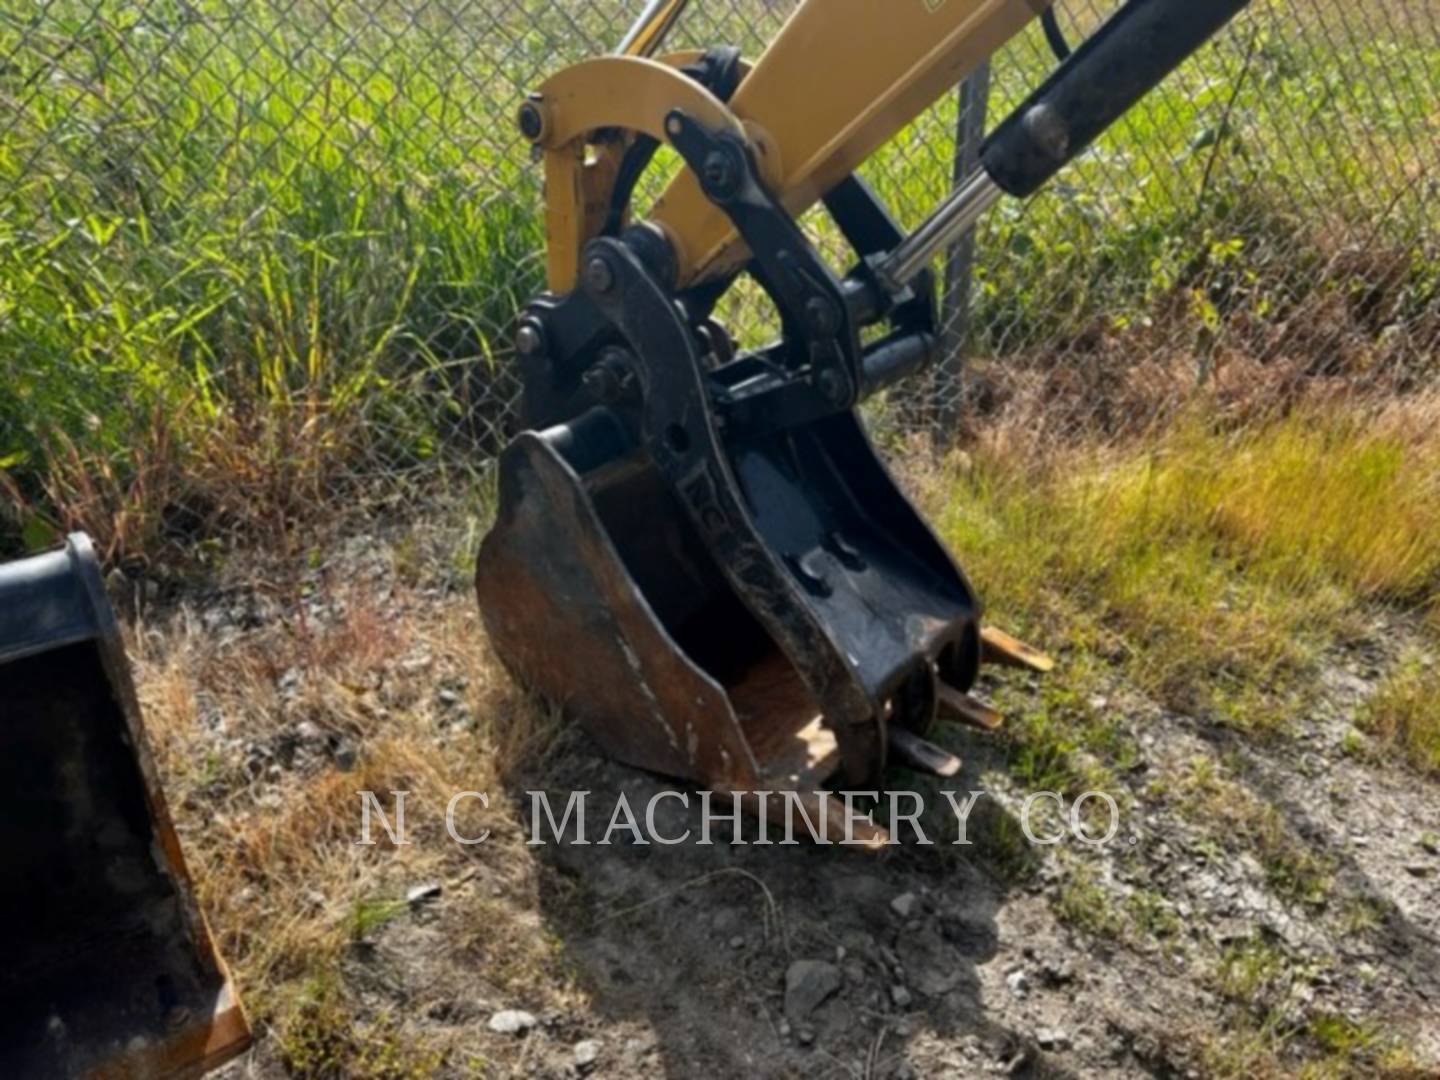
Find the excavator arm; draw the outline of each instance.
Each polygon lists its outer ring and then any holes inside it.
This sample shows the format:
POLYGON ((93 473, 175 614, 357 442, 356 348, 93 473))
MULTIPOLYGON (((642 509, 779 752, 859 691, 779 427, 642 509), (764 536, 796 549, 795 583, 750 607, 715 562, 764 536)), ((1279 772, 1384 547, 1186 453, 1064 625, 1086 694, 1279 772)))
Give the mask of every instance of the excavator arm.
POLYGON ((528 686, 567 709, 610 755, 632 764, 727 791, 792 790, 823 810, 822 783, 877 788, 891 759, 948 776, 960 763, 927 738, 942 707, 964 721, 993 728, 1000 718, 970 692, 984 660, 1044 670, 1049 660, 982 622, 977 593, 880 463, 854 410, 864 400, 931 363, 939 337, 930 262, 1000 197, 1031 195, 1246 5, 1244 0, 1129 0, 984 142, 979 172, 906 236, 853 170, 1036 17, 1047 17, 1044 0, 805 0, 753 67, 730 48, 660 55, 683 0, 652 0, 614 55, 586 61, 550 77, 520 108, 520 127, 545 160, 549 288, 524 310, 517 334, 525 428, 501 457, 499 518, 482 549, 476 578, 483 615, 497 651, 528 686), (762 349, 741 350, 713 312, 742 273, 760 284, 779 314, 780 337, 762 349), (829 266, 796 220, 821 201, 854 254, 847 268, 829 266), (685 165, 648 212, 633 206, 640 178, 663 144, 685 165))
MULTIPOLYGON (((775 195, 790 216, 799 216, 1029 23, 1048 5, 1042 0, 827 0, 803 4, 740 84, 727 106, 745 130, 775 195)), ((717 277, 742 265, 747 255, 729 218, 705 196, 697 177, 687 170, 672 183, 651 215, 676 251, 680 284, 717 277)), ((682 94, 668 101, 653 96, 658 78, 633 60, 650 53, 631 50, 614 58, 586 63, 561 73, 542 87, 530 104, 552 118, 603 95, 636 106, 680 107, 682 94)), ((550 234, 551 288, 571 288, 578 250, 589 235, 559 231, 550 234)), ((647 11, 626 41, 653 45, 683 4, 675 0, 647 11)), ((557 119, 543 143, 548 154, 574 154, 574 123, 557 119)), ((574 189, 560 189, 548 197, 567 199, 574 189)))

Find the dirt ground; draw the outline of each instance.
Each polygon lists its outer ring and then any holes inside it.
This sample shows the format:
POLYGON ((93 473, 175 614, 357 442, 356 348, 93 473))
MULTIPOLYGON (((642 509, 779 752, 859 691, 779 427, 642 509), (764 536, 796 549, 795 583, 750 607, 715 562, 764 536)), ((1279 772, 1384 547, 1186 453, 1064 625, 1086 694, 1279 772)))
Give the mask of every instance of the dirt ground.
MULTIPOLYGON (((722 823, 711 846, 529 844, 531 790, 549 791, 558 810, 571 790, 590 791, 588 835, 597 840, 619 795, 640 808, 667 783, 601 759, 583 734, 562 729, 554 746, 498 772, 490 765, 499 727, 537 714, 506 687, 493 662, 472 666, 484 643, 463 572, 412 572, 411 542, 361 536, 298 576, 295 589, 240 586, 167 595, 131 626, 132 651, 177 818, 220 940, 257 1022, 257 1045, 220 1076, 820 1077, 1342 1075, 1440 1076, 1440 788, 1357 748, 1354 721, 1405 627, 1377 621, 1372 636, 1329 659, 1323 707, 1272 739, 1246 739, 1161 708, 1119 683, 1087 705, 1119 716, 1126 747, 1115 790, 1121 825, 1111 845, 1029 846, 1016 821, 1027 792, 1014 781, 1007 738, 946 725, 937 738, 966 761, 954 791, 984 790, 962 847, 938 782, 896 769, 893 784, 925 795, 931 847, 908 840, 877 854, 836 847, 732 844, 722 823), (437 829, 439 785, 412 795, 413 845, 358 847, 361 790, 396 749, 396 733, 454 756, 456 781, 489 793, 489 841, 463 849, 437 829), (336 795, 333 846, 348 876, 313 883, 267 875, 242 837, 280 829, 289 805, 322 789, 336 795), (313 677, 295 642, 353 643, 360 624, 381 643, 351 663, 373 670, 365 723, 304 689, 313 677), (270 656, 244 692, 204 687, 208 670, 270 656), (294 928, 305 917, 317 926, 315 956, 300 953, 294 928), (199 693, 201 708, 175 711, 185 693, 199 693), (283 958, 266 951, 265 938, 285 941, 283 958)), ((1012 712, 1042 705, 1039 679, 1008 674, 982 688, 1012 712)), ((699 828, 698 811, 667 800, 656 823, 666 835, 699 828)))

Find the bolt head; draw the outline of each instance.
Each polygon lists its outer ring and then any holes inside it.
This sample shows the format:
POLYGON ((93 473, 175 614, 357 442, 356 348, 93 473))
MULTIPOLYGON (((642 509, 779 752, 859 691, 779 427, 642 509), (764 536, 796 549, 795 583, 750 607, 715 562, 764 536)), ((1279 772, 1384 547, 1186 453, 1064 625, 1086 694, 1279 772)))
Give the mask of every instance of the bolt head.
POLYGON ((708 154, 703 164, 703 179, 708 190, 718 196, 726 196, 732 194, 738 184, 738 174, 735 162, 730 154, 718 150, 708 154))
POLYGON ((518 114, 518 126, 523 136, 532 141, 538 140, 544 132, 544 117, 538 104, 534 101, 527 101, 520 108, 518 114))
POLYGON ((582 379, 590 393, 601 403, 611 405, 617 404, 631 396, 636 388, 636 374, 634 370, 632 354, 624 348, 612 346, 603 350, 597 363, 584 374, 582 379))
POLYGON ((588 288, 599 294, 606 294, 614 287, 615 281, 614 271, 607 259, 597 256, 588 261, 584 271, 585 283, 588 288))
POLYGON ((592 368, 584 373, 582 380, 586 388, 595 399, 606 404, 614 403, 621 395, 621 382, 614 371, 603 364, 592 368))
POLYGON ((532 322, 524 322, 517 332, 515 342, 517 350, 522 356, 530 357, 542 352, 545 345, 543 331, 539 326, 532 322))
POLYGON ((814 296, 805 305, 806 318, 813 333, 819 336, 829 336, 835 333, 837 327, 833 306, 822 297, 814 296))
POLYGON ((839 373, 833 370, 824 370, 819 375, 817 382, 817 387, 822 397, 828 402, 834 405, 839 405, 844 401, 846 389, 844 380, 839 373))

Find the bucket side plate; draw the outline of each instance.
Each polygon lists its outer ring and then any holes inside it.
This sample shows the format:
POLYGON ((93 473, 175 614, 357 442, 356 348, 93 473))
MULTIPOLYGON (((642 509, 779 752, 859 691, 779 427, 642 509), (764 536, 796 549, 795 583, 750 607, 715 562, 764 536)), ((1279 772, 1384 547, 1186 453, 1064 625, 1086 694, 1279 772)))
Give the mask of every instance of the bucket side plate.
POLYGON ((656 616, 607 535, 581 480, 540 433, 524 432, 503 453, 500 464, 500 506, 496 524, 484 542, 477 565, 477 590, 484 622, 497 653, 522 683, 583 724, 607 755, 632 766, 721 788, 753 785, 759 771, 725 690, 683 652, 656 616))
POLYGON ((198 907, 151 759, 117 626, 103 594, 94 555, 84 537, 76 535, 63 551, 0 567, 0 727, 0 848, 6 852, 7 870, 0 892, 0 1048, 0 1075, 17 1076, 196 1077, 244 1049, 250 1040, 245 1018, 198 907))

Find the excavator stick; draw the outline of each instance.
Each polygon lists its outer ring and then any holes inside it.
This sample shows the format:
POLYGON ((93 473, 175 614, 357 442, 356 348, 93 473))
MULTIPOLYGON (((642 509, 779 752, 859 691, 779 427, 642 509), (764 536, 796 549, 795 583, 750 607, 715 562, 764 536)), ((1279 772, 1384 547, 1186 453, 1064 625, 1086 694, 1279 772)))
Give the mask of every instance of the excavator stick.
POLYGON ((74 534, 63 550, 0 566, 0 845, 6 856, 6 875, 0 887, 0 1076, 19 1077, 175 1078, 197 1076, 242 1051, 250 1041, 245 1018, 198 908, 147 745, 122 643, 88 538, 74 534))
POLYGON ((1002 195, 1031 195, 1242 8, 1246 0, 1130 0, 985 141, 979 172, 906 236, 853 169, 1048 7, 1036 0, 806 0, 753 67, 726 47, 655 58, 684 0, 653 0, 616 55, 585 61, 550 78, 520 108, 520 128, 545 161, 549 288, 525 309, 517 332, 525 429, 501 457, 499 515, 477 562, 478 600, 494 647, 518 679, 584 725, 607 754, 632 765, 725 791, 789 790, 823 802, 825 785, 879 790, 889 761, 952 777, 962 763, 927 739, 942 708, 980 729, 1000 726, 1000 714, 971 694, 983 660, 1043 673, 1049 658, 982 622, 978 594, 888 473, 867 438, 856 407, 932 362, 939 337, 930 262, 1002 195), (713 313, 742 274, 756 281, 778 312, 780 336, 766 348, 740 349, 713 313), (854 254, 843 274, 825 263, 796 220, 820 201, 854 254), (640 176, 663 144, 686 166, 647 214, 632 204, 640 176))

